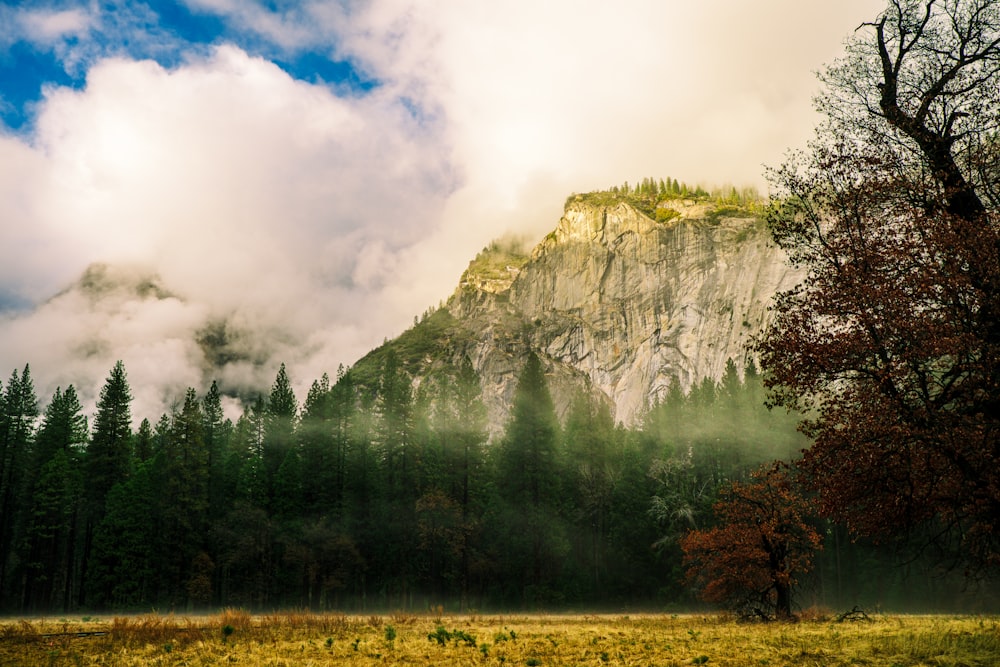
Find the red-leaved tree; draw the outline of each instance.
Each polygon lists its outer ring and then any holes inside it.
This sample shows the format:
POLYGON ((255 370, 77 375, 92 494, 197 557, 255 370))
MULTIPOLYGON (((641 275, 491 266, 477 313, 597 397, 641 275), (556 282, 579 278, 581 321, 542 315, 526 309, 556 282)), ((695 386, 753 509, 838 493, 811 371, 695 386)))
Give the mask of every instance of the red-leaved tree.
POLYGON ((802 284, 777 299, 773 324, 757 346, 774 403, 805 412, 804 432, 815 440, 802 462, 818 495, 819 511, 864 537, 918 536, 973 572, 988 572, 1000 566, 1000 325, 1000 39, 1000 4, 993 0, 889 0, 886 12, 860 27, 843 57, 821 75, 827 89, 817 102, 828 116, 809 152, 772 174, 780 196, 769 221, 774 239, 807 274, 802 284))
POLYGON ((704 600, 724 604, 744 617, 785 619, 792 617, 792 597, 799 576, 811 570, 814 555, 821 547, 821 537, 810 524, 811 504, 799 492, 789 465, 780 462, 755 470, 747 483, 734 482, 722 491, 714 510, 718 525, 711 529, 690 531, 681 541, 688 582, 696 587, 704 600))

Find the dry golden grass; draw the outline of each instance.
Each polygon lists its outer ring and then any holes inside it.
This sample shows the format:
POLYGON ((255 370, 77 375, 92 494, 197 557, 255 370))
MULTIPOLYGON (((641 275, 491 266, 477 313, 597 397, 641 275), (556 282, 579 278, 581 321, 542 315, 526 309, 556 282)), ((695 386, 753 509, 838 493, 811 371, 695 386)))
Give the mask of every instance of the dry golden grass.
POLYGON ((341 665, 467 665, 471 666, 548 665, 766 665, 990 667, 1000 664, 1000 617, 918 616, 877 616, 869 622, 838 623, 818 613, 803 622, 783 624, 743 624, 722 616, 677 615, 557 615, 451 616, 434 613, 417 615, 399 613, 386 616, 353 616, 292 611, 258 616, 230 609, 213 616, 168 616, 152 615, 71 621, 47 619, 0 621, 0 665, 96 665, 120 667, 147 665, 238 665, 259 667, 341 665))

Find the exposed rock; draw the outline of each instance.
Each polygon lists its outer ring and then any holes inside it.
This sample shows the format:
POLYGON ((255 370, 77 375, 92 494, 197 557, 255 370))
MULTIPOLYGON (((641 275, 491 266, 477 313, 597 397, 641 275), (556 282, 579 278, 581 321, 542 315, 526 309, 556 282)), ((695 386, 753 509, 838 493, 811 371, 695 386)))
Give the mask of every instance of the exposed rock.
POLYGON ((727 359, 733 359, 742 368, 750 356, 746 343, 767 324, 769 303, 775 292, 793 287, 801 278, 770 239, 762 220, 738 209, 684 201, 670 201, 671 218, 659 223, 624 200, 596 203, 584 196, 571 198, 556 229, 534 248, 529 257, 498 249, 477 256, 444 308, 454 320, 447 325, 448 343, 436 354, 408 365, 418 378, 468 355, 481 378, 494 432, 503 427, 519 372, 529 349, 535 350, 543 361, 558 410, 565 412, 575 391, 584 388, 612 403, 616 420, 632 425, 648 403, 663 395, 674 380, 686 389, 704 377, 721 378, 727 359))

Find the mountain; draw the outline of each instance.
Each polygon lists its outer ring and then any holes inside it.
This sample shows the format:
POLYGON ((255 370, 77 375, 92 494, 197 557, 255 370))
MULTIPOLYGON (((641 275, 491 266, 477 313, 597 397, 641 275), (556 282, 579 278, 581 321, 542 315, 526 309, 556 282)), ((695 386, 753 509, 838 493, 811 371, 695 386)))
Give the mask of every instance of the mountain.
POLYGON ((769 322, 768 304, 777 291, 791 288, 802 278, 771 240, 758 208, 714 200, 677 197, 657 202, 604 192, 570 196, 556 228, 528 253, 511 242, 493 242, 471 262, 455 292, 439 310, 429 313, 413 328, 359 360, 353 369, 362 380, 372 381, 386 353, 392 349, 418 383, 468 356, 481 378, 492 430, 502 429, 521 367, 531 349, 542 359, 558 411, 564 415, 576 392, 584 390, 611 404, 617 421, 634 425, 646 406, 663 395, 674 381, 686 391, 703 377, 720 378, 729 358, 741 368, 752 358, 746 343, 769 322))

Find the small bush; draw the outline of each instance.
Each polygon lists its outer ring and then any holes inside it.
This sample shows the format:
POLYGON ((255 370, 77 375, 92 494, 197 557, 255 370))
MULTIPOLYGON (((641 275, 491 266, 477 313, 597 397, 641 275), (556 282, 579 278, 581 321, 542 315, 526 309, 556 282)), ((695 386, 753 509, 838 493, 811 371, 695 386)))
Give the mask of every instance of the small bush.
POLYGON ((438 626, 434 632, 428 634, 427 637, 429 641, 435 641, 440 645, 444 645, 451 640, 452 634, 443 626, 438 626))
POLYGON ((244 632, 252 628, 252 617, 250 613, 244 609, 230 608, 226 608, 214 619, 220 628, 228 626, 236 630, 244 632))
POLYGON ((665 207, 657 207, 655 214, 655 220, 658 222, 667 222, 676 218, 679 218, 681 214, 673 208, 665 207))

